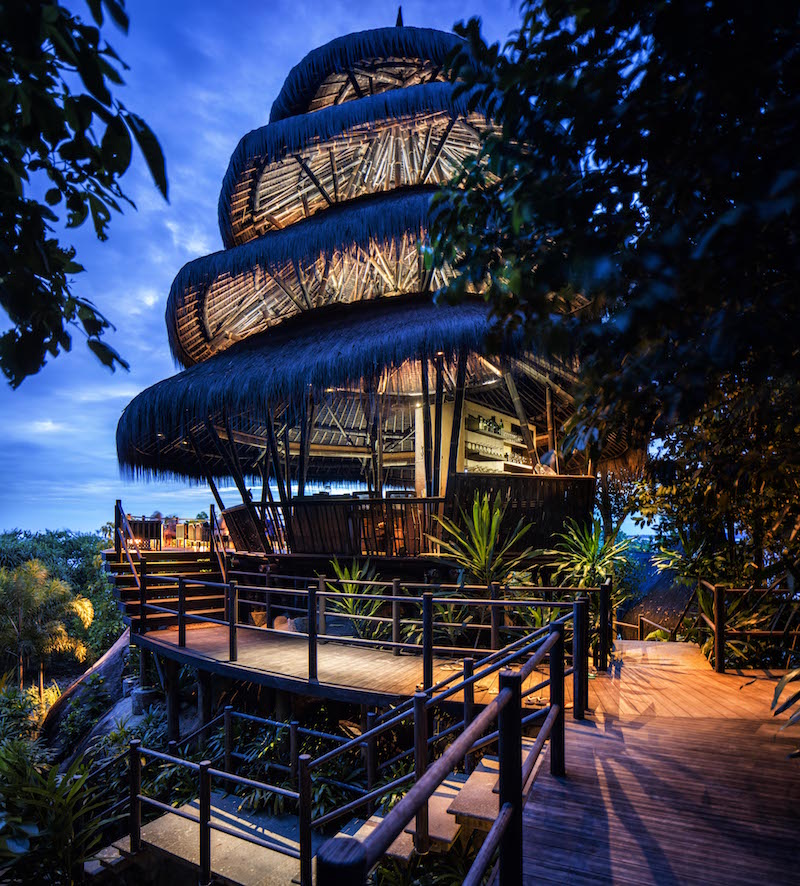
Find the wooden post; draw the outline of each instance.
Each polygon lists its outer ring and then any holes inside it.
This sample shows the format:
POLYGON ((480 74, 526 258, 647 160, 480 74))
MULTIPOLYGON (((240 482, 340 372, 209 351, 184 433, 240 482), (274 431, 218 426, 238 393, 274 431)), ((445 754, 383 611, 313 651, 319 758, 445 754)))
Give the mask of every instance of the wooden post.
POLYGON ((429 689, 433 684, 433 596, 431 592, 425 591, 422 596, 422 621, 423 657, 423 689, 429 689))
POLYGON ((145 634, 147 630, 147 563, 146 558, 142 555, 140 565, 140 577, 139 600, 140 606, 139 610, 138 633, 145 634))
MULTIPOLYGON (((474 682, 465 682, 471 679, 474 673, 474 658, 465 658, 463 661, 463 679, 465 683, 463 691, 463 710, 464 730, 468 728, 474 717, 474 682)), ((473 771, 474 765, 474 758, 471 753, 467 753, 464 760, 465 772, 469 775, 473 771)))
POLYGON ((186 643, 186 594, 185 581, 183 577, 179 577, 178 584, 178 643, 179 647, 185 647, 186 643))
POLYGON ((121 500, 117 499, 115 504, 114 521, 114 540, 115 558, 118 563, 122 564, 122 547, 120 533, 122 530, 122 521, 121 517, 122 509, 122 505, 121 500))
POLYGON ((311 756, 307 754, 301 754, 298 760, 299 782, 299 814, 298 818, 299 830, 300 865, 300 880, 301 886, 312 886, 312 836, 311 831, 312 805, 312 785, 310 768, 311 756))
POLYGON ((312 585, 308 588, 307 607, 307 618, 308 624, 307 628, 308 638, 308 678, 309 682, 318 682, 317 661, 317 620, 316 587, 312 585))
POLYGON ((643 641, 645 638, 645 634, 644 617, 640 614, 638 617, 638 628, 637 632, 639 641, 643 641))
POLYGON ((610 631, 609 627, 610 617, 611 585, 611 579, 607 578, 601 585, 599 591, 599 620, 598 633, 599 653, 598 670, 605 672, 609 666, 610 640, 610 631))
MULTIPOLYGON (((367 738, 366 747, 366 766, 367 790, 372 791, 376 785, 378 778, 377 745, 375 736, 371 735, 367 738)), ((366 721, 367 733, 370 733, 374 728, 376 724, 377 714, 375 711, 368 711, 366 721)), ((374 801, 370 801, 367 808, 367 815, 370 816, 374 813, 375 807, 374 801)))
POLYGON ((717 673, 724 673, 725 671, 726 618, 725 603, 725 589, 723 585, 715 584, 713 600, 714 609, 713 613, 714 617, 714 641, 715 661, 714 668, 717 673))
POLYGON ((438 497, 441 493, 441 457, 442 435, 442 418, 444 393, 443 362, 443 355, 439 352, 436 356, 436 378, 435 401, 434 435, 433 444, 434 448, 433 457, 433 495, 438 497))
POLYGON ((135 739, 130 742, 129 751, 129 815, 130 849, 132 853, 138 853, 141 849, 141 801, 139 797, 141 793, 141 773, 140 740, 135 739))
POLYGON ((511 399, 520 427, 522 437, 528 451, 529 457, 531 461, 531 470, 537 462, 538 458, 535 442, 530 430, 527 417, 514 380, 510 372, 506 369, 503 373, 503 377, 511 399))
POLYGON ((499 693, 509 688, 512 698, 500 711, 498 717, 499 789, 499 809, 508 804, 512 807, 511 817, 501 839, 499 851, 499 881, 502 886, 522 883, 522 854, 523 832, 522 811, 523 807, 521 697, 521 675, 518 671, 502 670, 499 675, 499 693))
POLYGON ((555 422, 551 388, 548 383, 546 386, 546 410, 547 422, 548 444, 549 448, 553 453, 553 467, 556 473, 560 473, 558 456, 556 448, 555 422))
POLYGON ((293 781, 298 784, 299 762, 299 750, 300 746, 299 739, 299 721, 295 719, 291 719, 289 726, 289 756, 290 774, 293 781))
POLYGON ((238 660, 238 638, 237 633, 238 611, 238 581, 231 581, 228 585, 228 611, 229 633, 229 661, 234 662, 238 660))
POLYGON ((210 824, 211 814, 211 780, 210 775, 211 761, 205 760, 199 763, 199 847, 200 881, 201 886, 205 886, 211 882, 210 838, 211 834, 210 824))
POLYGON ((428 373, 428 359, 423 357, 421 361, 422 393, 423 403, 422 407, 423 415, 423 441, 425 474, 426 496, 430 497, 434 495, 433 488, 432 443, 429 382, 428 373))
POLYGON ((230 705, 226 705, 223 713, 224 735, 224 768, 226 772, 232 772, 232 753, 233 749, 232 718, 233 707, 230 705))
MULTIPOLYGON (((490 646, 491 650, 498 650, 500 647, 500 607, 493 604, 490 608, 490 646)), ((500 586, 498 582, 492 582, 489 587, 490 597, 491 602, 500 600, 500 586)))
POLYGON ((318 579, 318 589, 319 633, 323 635, 327 634, 326 613, 326 581, 325 576, 320 575, 318 579))
MULTIPOLYGON (((414 711, 414 746, 415 778, 417 783, 426 772, 428 758, 428 718, 426 708, 427 695, 423 692, 415 692, 413 701, 414 711)), ((417 853, 424 856, 430 849, 428 810, 428 800, 417 811, 414 838, 414 846, 417 853)))
POLYGON ((167 726, 167 739, 176 741, 180 739, 179 721, 180 702, 179 691, 179 669, 178 662, 168 658, 165 663, 165 678, 167 726))
POLYGON ((279 498, 283 512, 285 530, 290 550, 294 548, 289 499, 280 468, 280 460, 277 447, 277 441, 273 421, 272 411, 268 409, 267 420, 267 441, 277 485, 279 498))
POLYGON ((336 837, 327 841, 321 846, 317 856, 317 886, 365 886, 367 875, 366 850, 361 842, 353 838, 345 837, 336 837))
POLYGON ((447 476, 445 490, 445 497, 449 500, 452 493, 453 482, 456 472, 461 433, 462 420, 466 381, 466 355, 462 350, 458 357, 454 406, 451 427, 451 433, 447 476))
POLYGON ((585 715, 585 695, 583 687, 584 659, 585 653, 582 645, 583 621, 585 617, 585 603, 582 598, 578 598, 573 603, 572 663, 573 679, 573 720, 583 720, 585 715))
POLYGON ((550 631, 558 633, 559 639, 550 650, 549 668, 550 686, 550 701, 551 707, 558 705, 559 711, 551 732, 550 739, 551 745, 550 752, 551 774, 555 776, 565 776, 565 728, 564 705, 564 631, 563 624, 551 624, 550 631))
MULTIPOLYGON (((398 599, 400 596, 400 579, 396 578, 392 580, 392 643, 401 643, 401 627, 400 614, 401 606, 398 599)), ((401 651, 398 647, 394 647, 393 652, 394 656, 399 656, 401 651)))

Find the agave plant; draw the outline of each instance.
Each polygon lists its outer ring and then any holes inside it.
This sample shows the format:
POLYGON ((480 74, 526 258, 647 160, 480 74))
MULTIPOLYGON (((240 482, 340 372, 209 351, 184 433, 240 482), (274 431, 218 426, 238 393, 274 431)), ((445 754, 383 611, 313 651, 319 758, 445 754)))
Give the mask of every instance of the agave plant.
POLYGON ((431 535, 427 537, 438 544, 442 553, 465 571, 474 583, 486 586, 495 581, 503 582, 515 570, 523 569, 531 557, 533 548, 528 547, 521 551, 514 550, 531 527, 521 519, 504 540, 500 538, 501 527, 505 516, 507 505, 503 504, 500 493, 491 502, 489 493, 482 494, 475 492, 471 515, 459 508, 463 523, 463 528, 447 517, 434 517, 450 538, 439 539, 431 535))
MULTIPOLYGON (((359 599, 354 596, 344 596, 344 594, 358 595, 364 588, 357 582, 374 581, 378 578, 376 569, 368 560, 361 565, 355 558, 350 565, 340 564, 336 558, 329 562, 339 582, 326 582, 326 587, 334 596, 328 597, 328 606, 331 613, 338 612, 348 616, 357 636, 363 639, 385 639, 388 631, 384 623, 367 620, 377 616, 381 607, 381 600, 359 599)), ((369 588, 370 595, 383 595, 387 593, 387 587, 369 588)))
POLYGON ((614 575, 616 567, 624 561, 630 544, 630 540, 616 541, 616 534, 604 539, 600 521, 596 520, 591 524, 581 524, 569 517, 564 532, 556 534, 557 541, 553 549, 536 552, 548 557, 555 568, 554 578, 564 584, 571 584, 587 587, 597 586, 614 575))

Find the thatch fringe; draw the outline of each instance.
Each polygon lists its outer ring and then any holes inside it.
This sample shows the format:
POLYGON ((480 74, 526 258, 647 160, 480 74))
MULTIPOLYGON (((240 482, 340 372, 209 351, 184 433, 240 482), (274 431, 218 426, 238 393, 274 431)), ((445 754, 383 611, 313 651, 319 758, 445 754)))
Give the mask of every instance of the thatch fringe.
POLYGON ((218 204, 219 225, 223 243, 230 247, 234 241, 231 225, 231 201, 241 175, 254 167, 280 161, 286 156, 304 151, 309 145, 329 141, 348 132, 351 128, 388 120, 395 121, 406 120, 410 122, 420 114, 445 113, 454 118, 466 116, 470 112, 471 92, 465 92, 455 99, 452 84, 435 82, 386 92, 322 109, 312 113, 289 118, 251 131, 241 139, 231 157, 223 182, 218 204))
POLYGON ((361 61, 372 59, 407 58, 424 59, 441 65, 452 52, 464 46, 464 41, 454 34, 432 29, 409 27, 389 27, 352 33, 335 39, 309 52, 289 73, 271 109, 270 123, 305 112, 322 81, 332 74, 344 71, 361 61))
POLYGON ((385 244, 396 243, 409 234, 423 236, 426 231, 430 200, 435 188, 420 188, 393 192, 383 195, 372 195, 342 204, 283 230, 266 233, 256 240, 191 261, 180 270, 170 289, 165 316, 170 347, 175 360, 182 365, 189 365, 192 361, 181 345, 178 315, 187 302, 221 275, 234 276, 251 272, 257 267, 275 275, 285 263, 314 261, 319 257, 368 247, 370 243, 385 244))
MULTIPOLYGON (((463 350, 486 353, 486 339, 492 323, 488 308, 483 302, 437 307, 428 294, 319 309, 291 319, 265 333, 248 339, 143 391, 125 409, 117 429, 118 458, 122 467, 153 467, 153 458, 142 451, 154 448, 161 435, 170 440, 181 436, 212 414, 247 414, 250 419, 266 425, 268 409, 287 404, 290 417, 302 418, 308 386, 320 392, 376 377, 382 370, 400 367, 407 359, 430 359, 440 351, 449 358, 463 350)), ((516 340, 508 347, 518 347, 516 340)))

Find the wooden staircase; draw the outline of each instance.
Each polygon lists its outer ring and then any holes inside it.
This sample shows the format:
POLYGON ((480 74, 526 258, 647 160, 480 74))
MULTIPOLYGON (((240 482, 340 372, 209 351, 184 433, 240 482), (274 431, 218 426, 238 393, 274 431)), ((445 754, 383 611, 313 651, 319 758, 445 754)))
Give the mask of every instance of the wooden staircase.
MULTIPOLYGON (((212 554, 206 551, 196 551, 185 549, 167 549, 159 551, 142 552, 142 556, 146 563, 146 596, 148 603, 178 610, 178 589, 176 583, 159 582, 157 576, 171 576, 183 578, 185 583, 186 610, 194 615, 201 615, 213 618, 224 618, 225 605, 223 591, 218 588, 209 588, 199 582, 221 582, 219 568, 212 554)), ((138 580, 127 560, 117 561, 112 550, 104 553, 104 566, 113 583, 116 598, 127 623, 140 617, 140 593, 138 580)), ((147 631, 177 625, 177 617, 169 614, 147 611, 147 631)))

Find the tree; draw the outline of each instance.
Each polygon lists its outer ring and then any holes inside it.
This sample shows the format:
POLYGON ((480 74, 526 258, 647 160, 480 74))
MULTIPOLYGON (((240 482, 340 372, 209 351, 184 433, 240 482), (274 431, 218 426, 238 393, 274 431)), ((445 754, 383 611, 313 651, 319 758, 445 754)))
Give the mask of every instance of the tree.
POLYGON ((79 662, 86 658, 86 646, 70 630, 69 622, 77 618, 86 629, 93 619, 93 609, 90 600, 73 593, 65 582, 50 577, 44 565, 36 560, 29 560, 12 571, 0 568, 0 646, 16 656, 19 685, 23 689, 24 668, 26 661, 35 663, 38 669, 38 681, 40 702, 43 696, 44 663, 54 653, 72 654, 79 662))
MULTIPOLYGON (((565 0, 525 0, 520 28, 503 48, 485 44, 476 19, 460 28, 468 45, 453 61, 452 72, 474 106, 486 110, 497 126, 483 137, 479 154, 440 197, 432 238, 433 259, 450 262, 460 275, 439 297, 458 300, 479 288, 495 312, 498 338, 509 328, 522 327, 532 342, 550 352, 580 359, 583 374, 577 414, 563 445, 598 449, 611 429, 663 438, 677 433, 686 441, 713 423, 716 446, 703 445, 705 460, 690 463, 698 489, 720 514, 728 501, 761 498, 772 547, 783 566, 795 570, 800 554, 800 471, 797 325, 800 318, 800 164, 796 148, 800 137, 800 63, 797 5, 687 0, 583 4, 565 0)), ((681 456, 692 459, 699 453, 688 445, 681 456)))
POLYGON ((109 368, 128 365, 101 337, 112 326, 90 301, 73 292, 71 277, 83 270, 72 247, 60 243, 53 226, 62 220, 57 211, 65 213, 67 228, 80 227, 89 217, 99 240, 105 240, 112 212, 133 204, 120 187, 119 180, 131 163, 133 141, 138 145, 161 193, 167 198, 166 166, 159 143, 145 122, 111 95, 110 87, 122 85, 121 71, 126 66, 100 34, 105 12, 124 33, 129 23, 123 0, 87 0, 94 24, 86 24, 54 0, 19 0, 0 5, 0 248, 0 303, 13 326, 0 336, 0 367, 13 388, 41 369, 49 356, 70 349, 75 329, 85 335, 90 349, 109 368))

